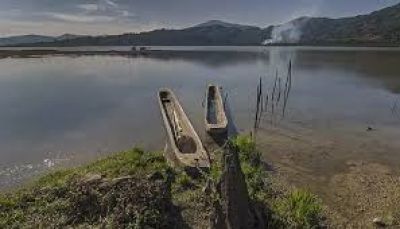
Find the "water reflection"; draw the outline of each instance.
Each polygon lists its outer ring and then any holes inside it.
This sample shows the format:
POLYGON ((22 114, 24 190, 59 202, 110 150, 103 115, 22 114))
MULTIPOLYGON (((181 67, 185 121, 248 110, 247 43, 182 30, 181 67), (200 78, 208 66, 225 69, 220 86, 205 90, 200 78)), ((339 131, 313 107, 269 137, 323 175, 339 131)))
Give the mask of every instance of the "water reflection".
POLYGON ((349 51, 331 51, 327 52, 320 50, 310 50, 306 51, 296 52, 297 62, 296 62, 299 68, 311 70, 309 71, 325 68, 347 72, 349 71, 357 73, 357 76, 367 78, 373 81, 369 84, 372 86, 382 86, 382 85, 394 93, 400 93, 400 78, 399 65, 400 52, 396 52, 385 50, 357 51, 359 52, 349 51))
POLYGON ((245 130, 252 126, 257 82, 261 75, 267 91, 271 89, 276 69, 283 78, 289 60, 293 59, 293 89, 289 100, 287 116, 284 121, 288 123, 301 123, 317 130, 321 129, 372 125, 379 125, 381 129, 399 127, 399 120, 393 116, 390 107, 399 92, 400 80, 396 59, 400 58, 400 51, 355 50, 274 48, 245 51, 189 51, 181 52, 173 51, 135 58, 114 56, 86 56, 72 57, 64 56, 17 59, 10 58, 0 60, 0 156, 0 186, 10 185, 11 177, 22 177, 11 183, 25 179, 34 170, 39 172, 48 169, 44 160, 56 161, 55 164, 75 164, 108 152, 125 149, 137 145, 156 150, 164 147, 165 139, 156 99, 157 90, 162 87, 170 87, 175 91, 196 129, 202 134, 204 122, 202 103, 207 83, 211 82, 222 86, 229 96, 229 107, 238 131, 245 130))
POLYGON ((245 51, 241 52, 225 51, 203 51, 199 52, 193 51, 165 51, 167 52, 162 52, 150 54, 147 58, 157 59, 165 61, 186 61, 201 64, 207 67, 215 68, 233 65, 242 64, 251 64, 255 62, 258 62, 267 64, 269 59, 269 52, 251 52, 245 51))

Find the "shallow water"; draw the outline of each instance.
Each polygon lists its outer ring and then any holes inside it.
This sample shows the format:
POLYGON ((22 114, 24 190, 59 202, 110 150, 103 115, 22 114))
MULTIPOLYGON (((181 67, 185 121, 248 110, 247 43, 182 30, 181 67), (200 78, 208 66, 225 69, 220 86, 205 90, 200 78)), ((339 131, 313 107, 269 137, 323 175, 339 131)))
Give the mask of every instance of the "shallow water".
MULTIPOLYGON (((162 149, 165 144, 165 135, 156 98, 157 89, 164 87, 172 88, 175 92, 196 129, 204 136, 204 99, 207 82, 221 85, 228 94, 228 101, 238 130, 249 130, 253 123, 256 98, 256 86, 261 75, 266 90, 272 90, 276 70, 284 83, 289 59, 293 64, 293 83, 289 98, 285 117, 277 117, 273 125, 300 126, 319 132, 348 135, 355 129, 363 131, 369 126, 377 130, 376 135, 382 134, 389 144, 397 145, 400 134, 400 50, 388 48, 369 48, 245 47, 178 47, 193 51, 141 57, 100 56, 49 56, 38 58, 0 58, 0 187, 5 188, 13 186, 37 174, 54 167, 75 165, 111 152, 139 146, 154 150, 162 149)), ((266 125, 271 121, 267 117, 261 121, 266 125)), ((368 153, 363 153, 362 157, 368 157, 368 153)))

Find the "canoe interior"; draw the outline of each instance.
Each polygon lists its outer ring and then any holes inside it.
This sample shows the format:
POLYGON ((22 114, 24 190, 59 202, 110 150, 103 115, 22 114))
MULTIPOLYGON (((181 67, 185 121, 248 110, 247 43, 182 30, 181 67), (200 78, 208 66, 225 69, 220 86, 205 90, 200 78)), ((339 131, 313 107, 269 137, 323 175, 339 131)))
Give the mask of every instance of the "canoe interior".
POLYGON ((178 104, 176 102, 172 97, 171 93, 167 91, 160 91, 160 97, 162 106, 166 114, 167 120, 172 132, 174 142, 180 153, 185 154, 194 154, 197 150, 197 146, 195 141, 191 133, 191 130, 187 122, 183 121, 185 119, 182 114, 178 108, 178 104))
POLYGON ((208 109, 207 115, 207 119, 208 123, 213 124, 217 124, 218 122, 218 118, 217 111, 218 107, 216 103, 217 103, 216 98, 216 90, 214 86, 212 86, 208 88, 208 94, 207 111, 208 109))
POLYGON ((209 85, 207 91, 207 95, 206 120, 207 124, 212 125, 215 127, 225 127, 226 125, 226 119, 222 98, 218 89, 217 86, 209 85))

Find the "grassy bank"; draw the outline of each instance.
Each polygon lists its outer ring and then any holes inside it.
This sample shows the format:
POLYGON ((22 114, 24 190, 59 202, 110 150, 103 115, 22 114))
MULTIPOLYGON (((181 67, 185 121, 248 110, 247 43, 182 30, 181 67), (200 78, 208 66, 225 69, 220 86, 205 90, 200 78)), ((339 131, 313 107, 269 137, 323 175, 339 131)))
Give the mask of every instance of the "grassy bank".
MULTIPOLYGON (((214 163, 211 171, 195 178, 178 169, 171 168, 164 159, 162 153, 152 152, 147 152, 137 149, 118 153, 85 166, 53 172, 40 178, 25 188, 12 193, 0 194, 0 228, 73 227, 122 227, 143 228, 147 226, 155 228, 207 228, 212 210, 212 204, 218 197, 207 191, 210 181, 218 182, 221 172, 219 163, 214 163)), ((254 144, 249 137, 237 137, 231 141, 240 153, 241 166, 245 176, 248 189, 252 204, 259 206, 262 210, 269 228, 284 228, 288 227, 305 228, 318 227, 321 222, 321 206, 319 200, 314 196, 306 191, 282 188, 275 182, 273 176, 266 169, 254 144)))
POLYGON ((322 219, 323 217, 321 201, 316 196, 305 190, 301 190, 284 184, 275 177, 272 172, 268 172, 267 165, 261 159, 261 155, 257 150, 255 144, 249 136, 239 136, 232 140, 239 152, 242 170, 245 176, 250 197, 253 204, 260 206, 267 218, 266 222, 269 228, 318 228, 324 223, 322 219))
POLYGON ((44 176, 27 187, 12 194, 5 194, 0 197, 0 228, 12 227, 11 228, 61 227, 69 225, 76 226, 108 226, 119 227, 123 226, 162 225, 168 225, 170 215, 175 213, 171 210, 172 204, 169 203, 166 180, 170 170, 161 153, 146 153, 137 149, 119 153, 86 166, 77 168, 57 171, 44 176))

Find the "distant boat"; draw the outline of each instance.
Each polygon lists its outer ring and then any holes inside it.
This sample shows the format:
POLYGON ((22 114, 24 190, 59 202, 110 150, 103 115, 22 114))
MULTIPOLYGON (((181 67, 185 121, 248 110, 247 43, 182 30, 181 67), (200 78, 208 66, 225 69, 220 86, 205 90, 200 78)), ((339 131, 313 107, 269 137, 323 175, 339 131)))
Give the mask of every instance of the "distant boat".
POLYGON ((192 168, 196 167, 205 168, 210 168, 210 163, 208 155, 198 135, 194 129, 190 121, 183 110, 183 109, 178 100, 172 91, 168 89, 161 89, 158 95, 161 112, 171 148, 170 152, 166 152, 166 158, 175 165, 192 168))
POLYGON ((214 85, 208 85, 206 92, 205 118, 206 131, 210 134, 223 134, 227 132, 228 120, 226 116, 223 102, 219 87, 214 85))

